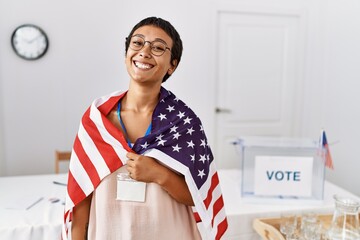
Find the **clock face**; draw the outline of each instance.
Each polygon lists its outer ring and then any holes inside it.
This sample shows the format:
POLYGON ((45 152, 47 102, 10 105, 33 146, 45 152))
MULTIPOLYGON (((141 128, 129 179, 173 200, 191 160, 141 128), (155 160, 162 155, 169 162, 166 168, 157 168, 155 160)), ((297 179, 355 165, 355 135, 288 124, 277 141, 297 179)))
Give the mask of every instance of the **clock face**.
POLYGON ((25 24, 20 26, 16 28, 12 35, 11 39, 11 43, 14 50, 17 55, 24 59, 29 60, 35 60, 41 58, 46 52, 48 48, 49 42, 47 36, 43 30, 38 27, 34 25, 29 24, 25 24))

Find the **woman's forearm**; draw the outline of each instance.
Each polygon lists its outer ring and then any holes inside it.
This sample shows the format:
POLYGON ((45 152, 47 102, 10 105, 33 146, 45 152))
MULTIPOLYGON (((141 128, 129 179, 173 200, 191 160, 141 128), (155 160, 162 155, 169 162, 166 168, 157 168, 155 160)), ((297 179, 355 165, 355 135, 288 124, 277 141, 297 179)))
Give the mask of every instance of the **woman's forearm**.
POLYGON ((71 235, 73 240, 85 240, 87 239, 87 235, 89 220, 90 210, 91 200, 92 194, 91 194, 81 202, 74 207, 73 214, 72 222, 71 235))
POLYGON ((176 173, 164 166, 162 166, 163 168, 162 172, 163 172, 158 179, 157 182, 164 190, 168 192, 170 196, 171 196, 177 201, 183 204, 190 206, 194 206, 194 203, 190 192, 183 176, 176 173))
POLYGON ((128 152, 126 156, 128 157, 127 168, 132 178, 138 181, 147 182, 154 182, 160 185, 164 190, 168 192, 170 196, 180 203, 190 206, 193 206, 194 204, 192 197, 185 181, 184 176, 175 172, 169 168, 164 165, 160 163, 155 159, 151 157, 145 156, 130 152, 128 152))

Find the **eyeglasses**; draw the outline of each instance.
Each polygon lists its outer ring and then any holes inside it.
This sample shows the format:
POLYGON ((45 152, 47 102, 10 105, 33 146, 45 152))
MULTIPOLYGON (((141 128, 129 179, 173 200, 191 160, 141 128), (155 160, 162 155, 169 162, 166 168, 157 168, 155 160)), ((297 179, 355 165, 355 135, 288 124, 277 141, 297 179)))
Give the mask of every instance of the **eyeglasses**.
POLYGON ((150 50, 153 55, 158 56, 162 56, 166 50, 171 50, 164 42, 160 40, 156 40, 151 42, 149 41, 145 41, 145 39, 141 36, 135 35, 133 36, 132 36, 130 40, 129 47, 133 50, 138 51, 142 49, 145 45, 145 43, 149 43, 150 45, 150 50))

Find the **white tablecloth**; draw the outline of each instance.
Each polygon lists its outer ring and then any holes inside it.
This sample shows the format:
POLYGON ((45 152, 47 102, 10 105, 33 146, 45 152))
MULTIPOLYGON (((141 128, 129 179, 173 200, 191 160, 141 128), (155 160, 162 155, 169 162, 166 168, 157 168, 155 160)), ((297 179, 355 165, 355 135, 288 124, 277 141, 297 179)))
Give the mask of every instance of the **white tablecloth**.
MULTIPOLYGON (((11 177, 0 177, 0 239, 3 240, 46 240, 59 239, 60 235, 63 216, 63 205, 66 187, 52 183, 55 181, 66 183, 67 178, 65 174, 57 175, 43 175, 11 177), (28 210, 24 209, 40 198, 44 198, 28 210), (49 200, 56 198, 60 199, 60 201, 53 203, 49 200), (18 209, 7 209, 10 207, 16 207, 18 204, 18 209)), ((253 219, 261 217, 278 217, 282 211, 292 211, 300 213, 304 211, 315 211, 319 213, 333 213, 333 194, 338 194, 356 199, 357 197, 333 184, 326 182, 324 192, 325 196, 324 201, 320 204, 299 204, 293 205, 275 204, 250 204, 243 201, 240 196, 240 186, 241 172, 238 170, 219 170, 220 183, 222 188, 225 206, 228 217, 229 228, 224 239, 229 239, 250 240, 259 239, 252 227, 252 223, 253 219)))
POLYGON ((359 200, 360 202, 360 198, 329 182, 325 181, 324 192, 324 200, 317 203, 307 204, 302 202, 298 204, 283 204, 249 203, 241 198, 241 170, 220 170, 219 173, 220 182, 223 194, 226 211, 228 218, 229 227, 224 239, 229 240, 256 240, 261 239, 252 228, 252 223, 255 218, 272 217, 280 217, 280 213, 290 211, 300 214, 304 212, 313 211, 322 214, 332 214, 334 210, 334 206, 333 195, 335 194, 359 200))
POLYGON ((57 175, 45 175, 2 177, 0 179, 0 240, 55 240, 60 239, 61 227, 64 209, 64 202, 66 190, 65 186, 54 184, 53 181, 66 183, 67 179, 66 173, 57 175), (39 202, 32 206, 30 206, 40 199, 39 202), (57 198, 59 201, 53 203, 57 198))

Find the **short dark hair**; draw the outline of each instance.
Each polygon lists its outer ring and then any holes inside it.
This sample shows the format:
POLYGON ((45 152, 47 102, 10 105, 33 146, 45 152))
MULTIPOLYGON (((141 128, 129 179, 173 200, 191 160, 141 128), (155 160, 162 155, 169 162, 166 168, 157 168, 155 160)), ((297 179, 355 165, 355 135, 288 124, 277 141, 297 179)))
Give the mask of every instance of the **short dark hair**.
MULTIPOLYGON (((168 34, 171 38, 173 42, 173 45, 171 49, 171 59, 170 61, 172 65, 173 60, 177 60, 178 65, 181 59, 183 48, 182 41, 179 34, 176 30, 171 23, 161 18, 155 17, 149 17, 142 20, 133 27, 133 28, 126 39, 125 44, 125 56, 129 47, 130 40, 134 32, 139 28, 143 26, 150 25, 160 28, 168 34)), ((165 82, 170 76, 167 72, 164 77, 162 82, 165 82)))

